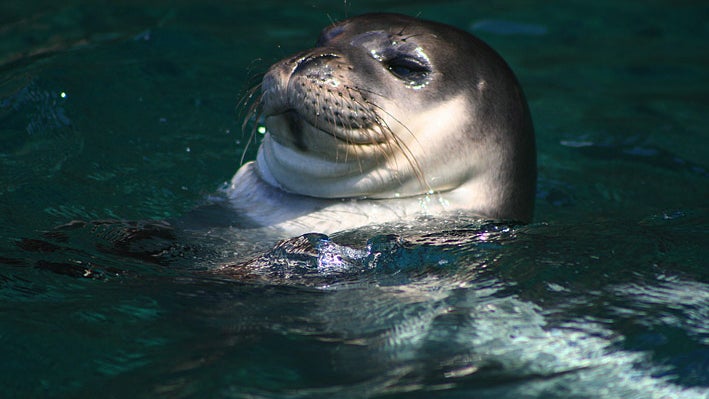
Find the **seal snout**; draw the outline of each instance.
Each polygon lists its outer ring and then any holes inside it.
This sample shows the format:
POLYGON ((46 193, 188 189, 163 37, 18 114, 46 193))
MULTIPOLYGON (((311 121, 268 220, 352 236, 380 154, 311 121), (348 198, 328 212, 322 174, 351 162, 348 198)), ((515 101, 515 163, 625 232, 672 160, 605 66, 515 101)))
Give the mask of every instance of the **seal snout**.
POLYGON ((264 94, 262 98, 263 114, 267 119, 278 116, 284 123, 266 123, 273 135, 296 136, 302 134, 302 129, 308 125, 313 128, 350 142, 380 142, 382 138, 370 131, 382 119, 377 115, 376 108, 364 97, 371 89, 360 89, 354 80, 356 73, 348 56, 326 47, 318 47, 285 59, 275 64, 264 77, 262 89, 264 94), (360 129, 368 129, 367 133, 355 131, 360 129))

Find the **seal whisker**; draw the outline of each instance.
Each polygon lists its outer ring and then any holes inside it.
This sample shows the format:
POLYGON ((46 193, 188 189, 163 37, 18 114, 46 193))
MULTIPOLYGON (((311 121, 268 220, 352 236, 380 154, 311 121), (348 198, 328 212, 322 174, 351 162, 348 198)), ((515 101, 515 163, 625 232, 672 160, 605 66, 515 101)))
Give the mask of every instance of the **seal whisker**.
MULTIPOLYGON (((393 143, 403 156, 414 172, 419 183, 426 192, 432 191, 427 181, 426 181, 424 173, 420 164, 408 146, 398 137, 384 120, 381 120, 381 122, 391 134, 393 143)), ((402 124, 403 127, 408 131, 409 129, 402 124)), ((399 170, 398 165, 395 169, 399 170)), ((398 123, 402 123, 397 120, 398 123)))
MULTIPOLYGON (((345 155, 345 163, 348 163, 350 158, 350 151, 353 151, 352 157, 357 158, 357 154, 356 154, 358 147, 356 146, 349 146, 349 144, 346 148, 345 155)), ((348 130, 352 130, 355 128, 351 120, 346 120, 348 130)))
MULTIPOLYGON (((254 123, 251 130, 246 143, 242 151, 242 154, 240 160, 240 165, 243 165, 245 157, 251 144, 254 140, 255 139, 258 128, 258 123, 254 123)), ((261 116, 263 114, 259 111, 256 115, 255 119, 258 121, 259 120, 261 116)))
MULTIPOLYGON (((395 175, 398 181, 400 181, 399 169, 398 165, 397 152, 402 154, 416 175, 421 185, 426 191, 430 191, 428 185, 425 180, 422 169, 411 151, 395 133, 385 121, 372 108, 378 109, 391 117, 413 136, 413 133, 400 121, 377 104, 364 99, 364 104, 356 100, 352 100, 360 107, 370 111, 373 126, 379 128, 378 132, 374 129, 367 129, 372 133, 370 139, 371 144, 379 144, 375 135, 380 134, 386 137, 384 141, 386 149, 383 153, 384 159, 388 162, 394 162, 395 175)), ((353 87, 352 90, 359 90, 353 87)))
MULTIPOLYGON (((361 96, 363 101, 360 101, 350 94, 348 101, 355 105, 355 109, 362 111, 363 115, 360 117, 363 124, 368 123, 374 127, 379 127, 380 131, 378 132, 374 129, 368 126, 363 126, 369 138, 370 144, 375 145, 380 144, 380 140, 377 139, 377 135, 381 134, 387 137, 386 130, 379 122, 380 119, 375 110, 369 105, 373 105, 362 96, 361 92, 367 90, 363 90, 355 86, 344 86, 349 91, 353 91, 361 96)), ((388 159, 394 155, 393 147, 391 147, 391 140, 384 140, 384 141, 389 149, 383 154, 386 159, 388 159)), ((363 173, 362 157, 355 157, 358 161, 361 173, 363 173)), ((357 127, 351 119, 352 127, 349 129, 353 130, 357 127)), ((359 148, 358 146, 354 146, 355 153, 359 148)))
POLYGON ((403 26, 396 35, 399 36, 403 36, 405 30, 408 29, 411 23, 408 23, 404 25, 403 26))
MULTIPOLYGON (((402 36, 403 35, 405 30, 409 28, 415 21, 416 20, 413 20, 403 25, 401 29, 397 35, 400 36, 402 36)), ((420 12, 416 14, 415 18, 419 18, 421 13, 422 12, 420 12)))
MULTIPOLYGON (((389 132, 394 142, 406 159, 412 168, 423 189, 429 192, 433 191, 426 180, 422 167, 407 144, 402 140, 398 136, 389 126, 386 121, 380 118, 379 120, 380 124, 386 127, 386 132, 389 132)), ((423 147, 416 137, 414 133, 401 121, 389 112, 376 104, 371 102, 366 103, 378 109, 390 117, 405 130, 406 130, 413 139, 419 146, 423 147)))
POLYGON ((363 92, 387 99, 391 99, 390 97, 372 90, 363 88, 358 86, 346 86, 347 89, 350 89, 355 91, 361 95, 362 91, 363 92))
MULTIPOLYGON (((261 90, 263 84, 264 83, 260 82, 255 85, 249 89, 247 91, 244 95, 240 98, 235 107, 237 112, 245 107, 250 102, 256 93, 261 90)), ((260 104, 263 97, 262 91, 257 97, 257 100, 253 103, 260 104)), ((249 105, 248 109, 249 113, 252 109, 253 105, 249 105)))
MULTIPOLYGON (((385 160, 394 163, 394 168, 398 171, 397 156, 396 158, 397 149, 402 153, 424 188, 428 191, 420 166, 413 156, 412 152, 401 141, 378 114, 376 113, 375 109, 383 109, 360 94, 363 92, 371 93, 383 97, 381 94, 355 86, 344 86, 348 91, 352 91, 358 94, 362 97, 362 101, 357 100, 354 96, 350 95, 348 100, 356 106, 356 109, 361 110, 365 113, 362 120, 369 120, 371 125, 380 129, 378 130, 371 128, 366 129, 370 137, 370 144, 374 145, 381 144, 381 140, 376 137, 381 134, 386 138, 384 141, 386 149, 382 154, 385 160)), ((410 130, 397 119, 391 116, 410 133, 410 130)), ((363 171, 360 158, 358 157, 360 164, 360 171, 363 171)), ((401 178, 397 174, 397 179, 401 178)))
MULTIPOLYGON (((240 165, 244 165, 244 160, 250 145, 254 140, 258 129, 258 123, 263 113, 261 105, 265 94, 262 91, 258 96, 255 101, 251 103, 247 111, 241 126, 242 138, 248 124, 249 120, 253 119, 254 123, 249 134, 240 159, 240 165)), ((248 101, 252 98, 255 91, 261 88, 260 84, 253 88, 248 96, 248 101)))
POLYGON ((402 41, 405 41, 415 37, 420 37, 428 35, 435 37, 436 37, 435 35, 423 33, 418 33, 420 34, 412 34, 401 38, 402 41))
MULTIPOLYGON (((344 126, 343 122, 340 118, 336 112, 329 108, 326 110, 330 113, 329 117, 332 121, 335 126, 340 125, 344 126)), ((335 163, 339 162, 340 158, 340 147, 338 144, 338 137, 334 134, 332 134, 332 140, 334 141, 335 155, 335 163)), ((345 164, 347 161, 347 154, 349 146, 347 146, 345 150, 345 164)), ((349 144, 349 140, 348 138, 347 144, 349 144)))

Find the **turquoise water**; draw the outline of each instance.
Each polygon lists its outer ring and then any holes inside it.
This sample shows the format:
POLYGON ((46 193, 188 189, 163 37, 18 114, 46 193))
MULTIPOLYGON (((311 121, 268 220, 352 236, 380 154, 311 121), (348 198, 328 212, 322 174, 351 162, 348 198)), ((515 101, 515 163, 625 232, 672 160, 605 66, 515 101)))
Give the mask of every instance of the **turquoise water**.
POLYGON ((478 2, 432 1, 282 2, 151 1, 95 2, 5 1, 0 6, 0 384, 3 397, 296 398, 300 397, 473 398, 709 398, 708 162, 709 8, 699 2, 648 2, 551 1, 535 5, 524 1, 478 2), (246 235, 179 234, 160 221, 177 219, 215 194, 236 170, 245 145, 237 102, 272 62, 311 45, 328 21, 369 11, 395 11, 442 21, 471 31, 495 47, 515 70, 527 94, 536 126, 539 160, 539 180, 535 222, 523 227, 469 220, 430 220, 418 226, 369 227, 328 237, 314 234, 277 243, 246 235), (217 269, 226 264, 242 264, 241 268, 217 269))

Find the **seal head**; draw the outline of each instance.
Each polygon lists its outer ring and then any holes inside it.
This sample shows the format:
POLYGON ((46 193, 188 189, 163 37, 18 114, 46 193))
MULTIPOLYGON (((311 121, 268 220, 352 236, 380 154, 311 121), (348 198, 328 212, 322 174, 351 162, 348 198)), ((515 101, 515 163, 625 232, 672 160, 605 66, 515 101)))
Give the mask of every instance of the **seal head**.
MULTIPOLYGON (((323 30, 315 47, 279 61, 269 69, 262 82, 261 110, 267 130, 260 147, 255 164, 244 164, 242 175, 250 170, 267 184, 287 194, 322 200, 355 199, 361 201, 400 200, 438 195, 442 210, 462 210, 486 217, 527 222, 532 218, 536 175, 536 165, 533 127, 525 98, 516 78, 502 58, 491 48, 469 33, 447 25, 396 14, 367 14, 335 23, 323 30)), ((237 173, 232 184, 232 194, 249 189, 239 182, 237 173)), ((318 201, 318 209, 328 208, 327 202, 318 201)), ((231 195, 237 209, 240 195, 231 195)))

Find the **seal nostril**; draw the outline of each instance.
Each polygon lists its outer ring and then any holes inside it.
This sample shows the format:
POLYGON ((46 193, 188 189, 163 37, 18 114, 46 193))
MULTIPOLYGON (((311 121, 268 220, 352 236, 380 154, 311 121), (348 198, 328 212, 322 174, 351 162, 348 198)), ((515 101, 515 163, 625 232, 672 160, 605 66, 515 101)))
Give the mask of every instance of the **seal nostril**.
POLYGON ((310 55, 304 57, 299 61, 297 66, 294 71, 295 74, 302 70, 309 67, 316 67, 321 65, 328 60, 340 58, 339 56, 334 54, 329 53, 320 54, 310 55))

